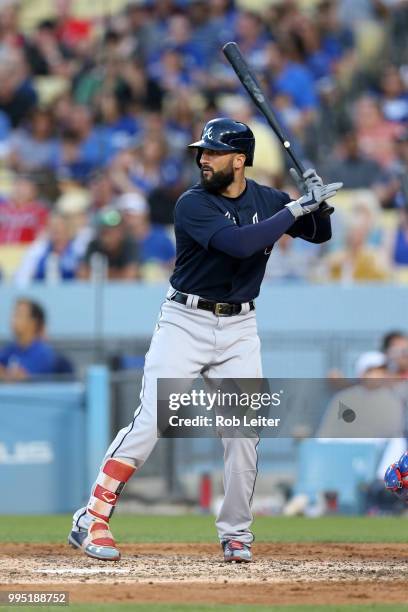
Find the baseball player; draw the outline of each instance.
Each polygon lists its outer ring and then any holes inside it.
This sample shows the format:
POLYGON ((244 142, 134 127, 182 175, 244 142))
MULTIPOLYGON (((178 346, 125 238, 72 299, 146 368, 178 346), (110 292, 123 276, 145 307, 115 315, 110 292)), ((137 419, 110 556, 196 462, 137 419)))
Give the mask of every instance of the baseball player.
POLYGON ((384 480, 386 489, 396 494, 401 499, 408 501, 408 451, 406 451, 397 461, 388 467, 385 473, 384 480))
MULTIPOLYGON (((262 377, 260 342, 257 332, 254 299, 258 296, 267 261, 274 243, 285 233, 318 244, 331 238, 331 220, 319 213, 319 204, 335 195, 342 183, 324 185, 313 169, 304 173, 305 194, 293 201, 287 194, 245 178, 245 167, 253 165, 255 141, 252 131, 243 123, 219 117, 206 123, 200 140, 189 145, 197 150, 197 163, 200 168, 201 182, 182 194, 175 206, 176 264, 146 358, 140 403, 130 424, 119 432, 107 451, 86 507, 79 509, 74 515, 68 542, 91 557, 104 560, 119 560, 120 554, 109 527, 109 521, 124 485, 146 461, 157 441, 156 387, 158 378, 175 378, 194 379, 200 376, 211 378, 262 377)), ((259 440, 255 438, 224 438, 224 499, 215 522, 225 561, 251 562, 252 524, 251 504, 257 472, 257 447, 259 440)))

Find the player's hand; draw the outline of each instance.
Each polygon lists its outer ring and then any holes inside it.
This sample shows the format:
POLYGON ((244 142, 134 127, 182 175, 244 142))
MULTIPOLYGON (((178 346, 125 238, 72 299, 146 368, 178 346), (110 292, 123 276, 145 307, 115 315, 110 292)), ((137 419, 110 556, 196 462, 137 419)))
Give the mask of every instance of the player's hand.
POLYGON ((309 168, 304 172, 303 176, 304 182, 306 186, 307 191, 313 190, 312 189, 317 186, 321 186, 320 187, 324 185, 322 178, 318 175, 315 169, 311 168, 309 168))
POLYGON ((301 178, 298 173, 294 168, 290 168, 289 171, 293 180, 295 183, 300 193, 305 194, 310 191, 316 186, 323 186, 323 182, 322 178, 318 175, 315 169, 310 168, 305 171, 301 178))
POLYGON ((334 197, 339 189, 344 185, 341 181, 336 183, 331 183, 327 185, 317 185, 317 184, 304 195, 297 200, 286 204, 286 208, 288 208, 295 218, 308 214, 317 210, 322 202, 334 197))

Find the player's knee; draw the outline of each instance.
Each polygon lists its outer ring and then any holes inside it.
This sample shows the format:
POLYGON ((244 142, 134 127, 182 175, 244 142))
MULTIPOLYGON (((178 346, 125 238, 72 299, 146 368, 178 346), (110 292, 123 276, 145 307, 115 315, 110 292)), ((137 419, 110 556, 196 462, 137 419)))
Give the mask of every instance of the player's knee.
POLYGON ((254 438, 229 438, 223 440, 225 452, 225 458, 227 459, 232 470, 241 470, 243 466, 251 466, 256 465, 257 457, 257 451, 256 449, 258 440, 254 438))

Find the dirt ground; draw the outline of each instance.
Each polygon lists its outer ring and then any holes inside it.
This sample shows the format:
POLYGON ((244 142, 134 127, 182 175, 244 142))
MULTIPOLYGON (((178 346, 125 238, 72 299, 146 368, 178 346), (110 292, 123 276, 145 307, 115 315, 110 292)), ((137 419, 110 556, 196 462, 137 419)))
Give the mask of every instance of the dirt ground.
POLYGON ((254 548, 254 561, 250 564, 223 564, 219 548, 212 544, 133 544, 121 546, 122 560, 113 564, 90 559, 79 552, 59 544, 21 544, 3 543, 0 549, 0 590, 69 590, 71 602, 171 602, 265 604, 339 604, 408 602, 406 578, 408 570, 408 546, 404 544, 286 544, 255 543, 254 548))

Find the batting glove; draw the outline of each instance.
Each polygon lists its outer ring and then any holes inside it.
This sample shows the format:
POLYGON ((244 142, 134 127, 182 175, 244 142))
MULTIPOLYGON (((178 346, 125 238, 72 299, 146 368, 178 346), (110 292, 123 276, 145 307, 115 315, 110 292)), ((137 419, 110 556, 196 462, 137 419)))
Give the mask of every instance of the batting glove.
POLYGON ((305 194, 310 191, 316 186, 323 186, 323 182, 322 178, 318 175, 315 169, 310 168, 303 173, 301 178, 298 173, 293 167, 289 171, 300 193, 305 194))
POLYGON ((295 218, 308 214, 317 210, 322 202, 336 195, 338 190, 343 186, 343 182, 339 182, 326 185, 316 185, 304 195, 297 200, 290 202, 284 206, 288 208, 295 218))

